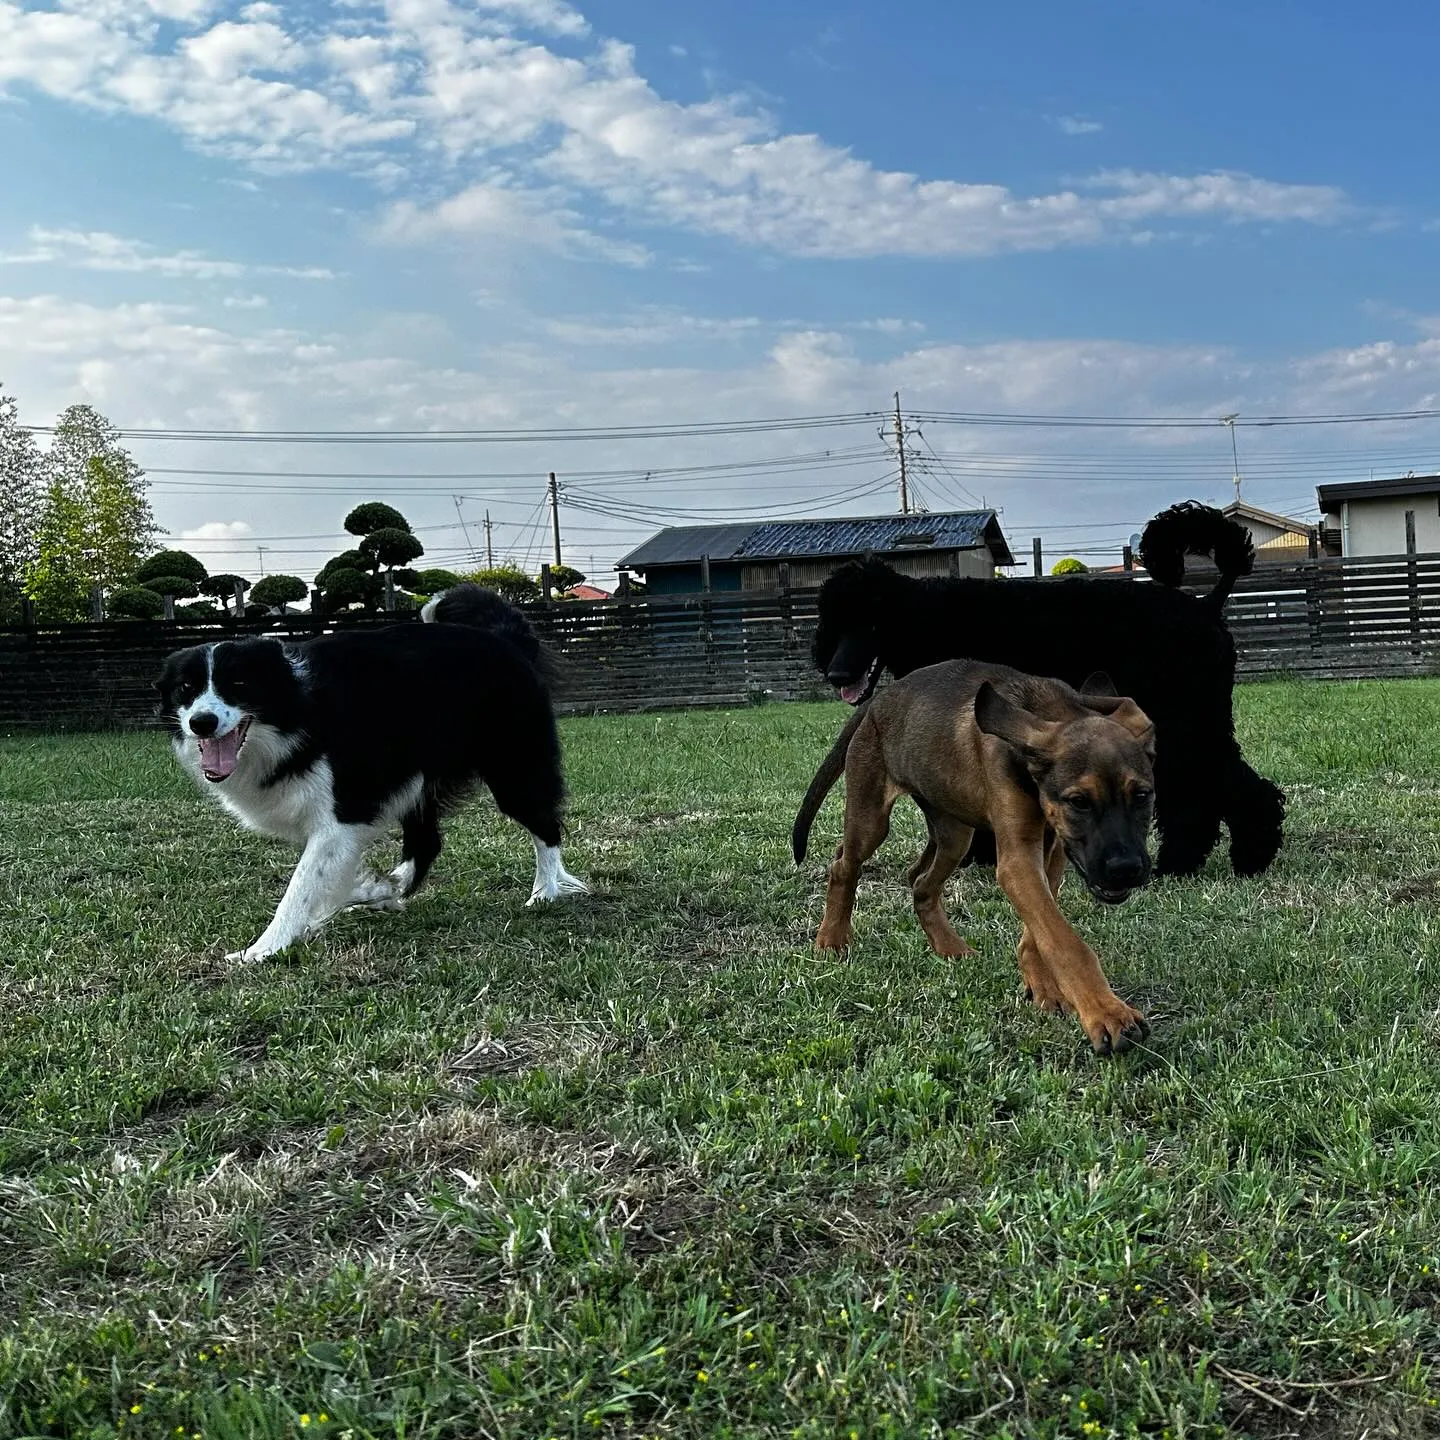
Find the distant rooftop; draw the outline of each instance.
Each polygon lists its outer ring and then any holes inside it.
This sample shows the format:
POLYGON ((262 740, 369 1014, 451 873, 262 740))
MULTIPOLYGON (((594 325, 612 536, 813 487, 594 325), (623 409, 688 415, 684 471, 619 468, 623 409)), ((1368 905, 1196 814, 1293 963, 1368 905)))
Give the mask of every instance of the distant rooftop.
POLYGON ((705 556, 712 562, 781 560, 807 558, 842 558, 872 553, 879 555, 920 551, 957 551, 989 547, 997 564, 1015 563, 994 511, 987 510, 776 522, 760 522, 664 528, 621 559, 617 568, 643 570, 670 565, 696 564, 705 556))
POLYGON ((1409 475, 1397 478, 1355 482, 1345 482, 1317 487, 1317 496, 1320 509, 1325 512, 1332 512, 1345 502, 1372 499, 1398 498, 1432 494, 1440 489, 1440 474, 1421 476, 1409 475))

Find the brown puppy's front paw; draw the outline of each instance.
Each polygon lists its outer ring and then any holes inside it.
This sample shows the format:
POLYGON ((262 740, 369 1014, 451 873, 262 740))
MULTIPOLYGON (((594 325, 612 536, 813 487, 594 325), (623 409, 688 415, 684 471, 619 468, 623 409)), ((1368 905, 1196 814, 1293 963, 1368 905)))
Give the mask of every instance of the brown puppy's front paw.
POLYGON ((1065 1012, 1066 1006, 1061 992, 1048 966, 1038 958, 1022 953, 1018 959, 1026 997, 1038 1008, 1047 1013, 1060 1014, 1065 1012))
POLYGON ((822 925, 816 937, 814 949, 818 952, 838 952, 848 949, 851 941, 851 929, 849 925, 822 925))
POLYGON ((1124 1052, 1147 1037, 1149 1033, 1148 1025, 1142 1013, 1113 996, 1100 1010, 1082 1018, 1082 1024, 1095 1052, 1104 1057, 1124 1052))
POLYGON ((938 937, 929 937, 931 948, 934 954, 941 958, 966 958, 975 956, 977 952, 960 936, 952 931, 948 936, 938 937))

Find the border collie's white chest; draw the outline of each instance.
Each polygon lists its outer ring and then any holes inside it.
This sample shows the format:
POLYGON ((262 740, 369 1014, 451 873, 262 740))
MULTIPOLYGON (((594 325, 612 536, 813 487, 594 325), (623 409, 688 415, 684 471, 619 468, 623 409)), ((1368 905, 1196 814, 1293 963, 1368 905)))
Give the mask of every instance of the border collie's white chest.
POLYGON ((303 773, 264 786, 259 779, 270 774, 295 742, 283 739, 261 724, 253 725, 236 770, 219 784, 206 780, 195 744, 178 741, 176 748, 183 763, 199 784, 245 827, 268 836, 304 844, 319 828, 335 823, 333 777, 330 763, 322 757, 303 773))

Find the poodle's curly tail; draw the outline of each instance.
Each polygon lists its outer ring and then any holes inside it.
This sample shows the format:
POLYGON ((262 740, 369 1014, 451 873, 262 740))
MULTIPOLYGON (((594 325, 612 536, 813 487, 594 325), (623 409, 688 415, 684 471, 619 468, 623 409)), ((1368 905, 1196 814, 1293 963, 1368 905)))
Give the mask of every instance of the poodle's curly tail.
POLYGON ((857 707, 818 769, 807 790, 792 828, 791 846, 795 864, 802 864, 807 852, 809 834, 816 816, 824 800, 844 770, 849 744, 869 708, 870 701, 857 707))
POLYGON ((1158 583, 1177 588, 1184 579, 1186 554, 1211 556, 1220 572, 1219 581, 1203 599, 1218 610, 1224 605, 1238 578, 1251 572, 1254 562, 1254 546, 1248 529, 1212 507, 1188 500, 1159 513, 1146 524, 1139 546, 1139 561, 1158 583))

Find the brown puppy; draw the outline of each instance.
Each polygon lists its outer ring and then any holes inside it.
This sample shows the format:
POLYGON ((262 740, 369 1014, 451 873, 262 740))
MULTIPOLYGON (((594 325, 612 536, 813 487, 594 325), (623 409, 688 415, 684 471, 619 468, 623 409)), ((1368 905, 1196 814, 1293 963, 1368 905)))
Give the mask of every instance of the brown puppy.
MULTIPOLYGON (((1151 863, 1145 846, 1153 811, 1154 726, 1132 700, 1115 695, 1107 676, 1093 675, 1082 691, 993 664, 954 660, 912 672, 880 693, 847 725, 835 748, 845 750, 846 797, 843 840, 831 867, 824 916, 815 942, 818 950, 841 950, 849 944, 855 891, 861 867, 887 837, 891 807, 900 795, 912 795, 927 819, 930 842, 909 875, 916 913, 936 954, 953 957, 974 953, 948 922, 942 907, 942 887, 964 856, 978 824, 993 830, 997 845, 997 878, 1024 923, 1017 956, 1028 995, 1044 1010, 1075 1012, 1097 1053, 1121 1052, 1148 1032, 1143 1016, 1113 993, 1094 954, 1065 920, 1055 901, 1069 857, 1094 895, 1104 903, 1119 903, 1148 879, 1151 863)), ((828 785, 812 786, 794 828, 797 857, 828 785)), ((820 769, 834 769, 835 750, 820 769)))

